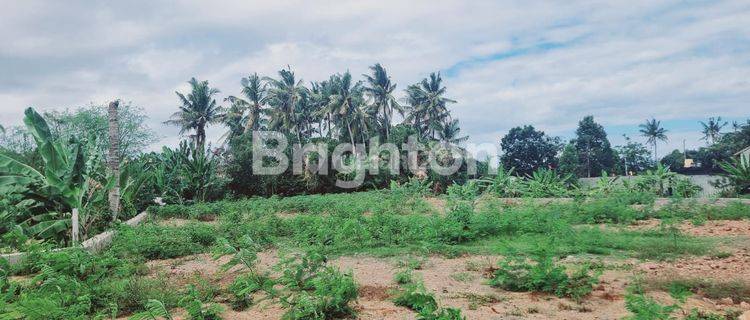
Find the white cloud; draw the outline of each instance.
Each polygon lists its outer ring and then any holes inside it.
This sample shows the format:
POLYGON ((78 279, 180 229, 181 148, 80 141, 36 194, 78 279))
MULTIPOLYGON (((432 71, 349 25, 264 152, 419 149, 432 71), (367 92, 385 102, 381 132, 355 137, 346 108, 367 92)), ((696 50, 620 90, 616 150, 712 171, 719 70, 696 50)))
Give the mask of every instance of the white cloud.
MULTIPOLYGON (((9 71, 0 73, 0 124, 19 123, 23 108, 31 105, 43 108, 60 108, 99 103, 117 96, 148 109, 151 124, 166 136, 164 143, 176 142, 176 129, 160 125, 176 109, 175 89, 184 90, 184 84, 192 75, 222 89, 222 95, 237 94, 239 79, 254 71, 269 76, 289 64, 305 81, 322 80, 332 73, 350 70, 355 76, 367 71, 367 66, 381 61, 402 89, 433 71, 451 70, 445 78, 449 96, 459 101, 452 109, 475 142, 496 142, 510 127, 531 123, 554 134, 569 135, 582 115, 593 114, 605 125, 633 126, 652 116, 663 120, 698 119, 716 115, 739 118, 748 116, 747 103, 750 98, 750 6, 746 1, 687 2, 673 0, 606 2, 478 1, 282 1, 264 2, 222 1, 210 5, 197 1, 158 3, 145 1, 93 4, 86 2, 27 1, 7 4, 0 14, 0 43, 0 68, 9 71)), ((674 134, 696 141, 695 133, 674 134)), ((219 137, 222 128, 214 128, 212 136, 219 137)))

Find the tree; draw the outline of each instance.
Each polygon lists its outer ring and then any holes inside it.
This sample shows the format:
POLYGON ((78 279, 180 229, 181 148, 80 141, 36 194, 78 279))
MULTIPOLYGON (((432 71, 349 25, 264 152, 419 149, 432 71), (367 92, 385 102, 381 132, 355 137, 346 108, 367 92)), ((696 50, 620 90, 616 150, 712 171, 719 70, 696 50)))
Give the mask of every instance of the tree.
POLYGON ((28 107, 25 112, 24 122, 37 147, 37 151, 42 159, 42 169, 35 168, 4 153, 0 153, 0 190, 4 191, 3 197, 9 197, 6 192, 23 194, 23 203, 18 205, 28 207, 29 211, 37 211, 27 215, 14 217, 26 231, 41 238, 60 237, 64 235, 70 224, 70 212, 74 209, 85 209, 93 189, 90 183, 91 158, 87 157, 83 144, 74 139, 65 144, 59 139, 55 138, 44 118, 33 109, 28 107), (4 187, 9 187, 16 190, 12 191, 4 187))
POLYGON ((625 145, 614 147, 622 166, 621 168, 625 175, 627 175, 631 172, 641 172, 652 166, 652 162, 649 158, 649 151, 642 143, 634 142, 627 135, 623 135, 626 141, 625 145))
POLYGON ((647 143, 651 143, 653 147, 653 151, 654 163, 658 162, 657 148, 657 144, 658 140, 665 141, 668 139, 666 135, 667 130, 660 126, 660 122, 653 118, 650 120, 646 120, 646 122, 638 126, 642 129, 639 130, 642 135, 647 138, 647 143))
POLYGON ((721 131, 728 123, 722 121, 721 117, 710 117, 707 123, 700 121, 700 123, 703 127, 702 132, 704 136, 700 139, 707 141, 707 144, 711 145, 717 142, 721 135, 721 131))
POLYGON ((341 75, 331 76, 330 83, 332 87, 332 92, 329 103, 326 107, 327 112, 331 113, 335 122, 340 122, 340 125, 346 128, 351 145, 355 145, 355 135, 359 133, 360 137, 366 129, 366 125, 362 125, 367 122, 367 117, 362 110, 364 103, 362 83, 360 82, 353 83, 351 75, 348 71, 341 75))
POLYGON ((582 167, 580 163, 580 159, 575 147, 574 140, 564 145, 559 161, 558 171, 563 174, 568 174, 576 177, 580 176, 580 170, 582 167))
POLYGON ((233 96, 229 96, 224 100, 231 104, 224 119, 225 124, 230 128, 229 132, 225 136, 230 140, 240 135, 246 131, 258 131, 264 124, 265 119, 262 117, 268 114, 268 110, 264 108, 267 98, 267 94, 266 85, 262 83, 260 78, 256 73, 241 79, 242 93, 244 98, 233 96))
POLYGON ((579 126, 576 132, 576 138, 572 141, 575 146, 576 152, 579 158, 579 162, 583 167, 578 171, 588 177, 593 175, 597 175, 603 171, 610 172, 614 172, 615 156, 603 127, 594 121, 593 116, 586 116, 579 122, 579 126))
POLYGON ((118 113, 119 101, 116 100, 109 103, 108 107, 109 129, 109 142, 110 140, 109 152, 107 161, 110 172, 114 182, 112 187, 109 191, 108 197, 112 221, 116 221, 120 210, 120 180, 119 182, 120 174, 119 135, 119 128, 118 113))
MULTIPOLYGON (((106 154, 110 148, 109 125, 109 110, 108 105, 90 105, 90 106, 58 112, 45 112, 43 116, 49 125, 52 134, 58 139, 67 140, 74 138, 87 141, 92 147, 91 152, 106 154)), ((148 118, 143 109, 120 100, 118 104, 117 113, 119 131, 118 138, 118 153, 123 158, 134 158, 150 145, 158 140, 157 135, 146 123, 148 118)))
POLYGON ((192 136, 196 146, 200 148, 205 148, 205 144, 206 134, 205 129, 207 125, 221 122, 224 118, 224 108, 218 105, 214 97, 220 92, 218 89, 210 87, 208 81, 199 81, 192 77, 188 82, 191 87, 191 92, 186 95, 175 91, 181 103, 179 107, 180 110, 172 115, 171 119, 164 123, 168 124, 180 126, 180 134, 193 130, 196 133, 192 136))
POLYGON ((442 84, 442 79, 439 73, 431 73, 429 77, 422 80, 420 83, 411 85, 406 89, 406 101, 408 105, 406 117, 405 121, 413 123, 422 137, 434 139, 436 130, 442 124, 446 122, 450 119, 450 114, 447 108, 448 103, 454 103, 457 101, 444 97, 447 89, 442 84))
POLYGON ((444 143, 449 143, 455 145, 466 141, 470 138, 467 136, 461 136, 461 130, 458 119, 453 119, 440 127, 440 130, 437 132, 439 140, 444 143))
POLYGON ((505 168, 513 168, 518 175, 530 175, 535 171, 541 168, 550 169, 557 166, 557 154, 560 149, 560 143, 559 138, 550 137, 542 131, 535 130, 533 126, 528 125, 523 127, 516 127, 511 129, 501 140, 501 147, 503 154, 501 157, 501 162, 505 168))
POLYGON ((364 90, 372 100, 371 108, 374 112, 382 114, 381 123, 381 127, 384 129, 385 137, 387 140, 389 136, 393 111, 396 110, 403 113, 403 111, 393 95, 396 85, 395 83, 391 83, 391 79, 387 74, 385 69, 378 63, 369 67, 373 75, 362 75, 366 78, 367 85, 364 90))
POLYGON ((270 123, 270 127, 275 130, 285 130, 289 132, 294 132, 298 140, 298 143, 302 143, 301 129, 297 117, 297 102, 303 93, 307 90, 302 84, 302 80, 296 80, 294 72, 289 69, 279 71, 280 80, 277 80, 266 76, 264 80, 268 82, 269 86, 267 94, 267 101, 272 108, 270 111, 271 118, 270 123))

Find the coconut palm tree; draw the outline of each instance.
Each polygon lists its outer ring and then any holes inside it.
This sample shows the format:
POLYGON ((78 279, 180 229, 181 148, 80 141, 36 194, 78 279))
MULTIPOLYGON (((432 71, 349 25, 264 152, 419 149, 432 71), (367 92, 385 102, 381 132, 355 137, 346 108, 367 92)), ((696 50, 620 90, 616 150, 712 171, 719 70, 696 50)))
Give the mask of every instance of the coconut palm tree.
POLYGON ((700 121, 700 123, 703 127, 702 132, 704 136, 702 139, 707 141, 708 144, 713 144, 719 139, 721 135, 721 131, 728 123, 722 121, 721 117, 710 117, 707 123, 700 121))
POLYGON ((461 136, 461 130, 458 119, 453 119, 442 125, 437 133, 438 137, 441 142, 453 144, 458 144, 466 141, 470 138, 467 136, 461 136))
POLYGON ((267 77, 263 78, 269 85, 267 96, 268 104, 274 108, 270 111, 271 117, 270 125, 272 129, 278 130, 280 129, 292 132, 297 136, 299 143, 302 143, 301 130, 297 117, 296 112, 297 101, 306 89, 302 84, 302 80, 296 80, 294 72, 289 69, 284 69, 279 71, 280 80, 267 77))
POLYGON ((225 100, 231 104, 225 118, 225 123, 231 130, 224 136, 231 138, 247 131, 255 131, 261 129, 265 122, 264 116, 268 114, 268 110, 264 106, 267 101, 267 91, 266 86, 261 80, 257 73, 255 73, 247 77, 241 79, 242 93, 244 97, 228 96, 225 100))
POLYGON ((193 136, 196 146, 202 149, 205 145, 206 134, 205 129, 207 125, 218 123, 224 119, 224 108, 218 105, 214 96, 220 92, 218 89, 210 87, 208 81, 199 81, 192 77, 188 82, 191 87, 191 92, 186 95, 176 91, 176 93, 181 103, 180 110, 172 115, 171 119, 164 123, 168 124, 180 126, 180 134, 193 130, 196 132, 193 136))
POLYGON ((653 118, 650 120, 646 120, 646 122, 639 125, 641 134, 647 138, 647 143, 653 144, 654 155, 654 159, 655 163, 658 163, 657 148, 657 141, 667 141, 668 139, 666 135, 667 130, 660 126, 660 122, 653 118))
POLYGON ((375 113, 382 113, 382 127, 384 130, 385 138, 388 139, 394 110, 404 113, 396 99, 392 94, 396 87, 396 83, 392 83, 384 67, 377 63, 370 67, 372 75, 363 74, 366 80, 367 84, 364 88, 365 93, 372 99, 371 107, 375 113))
POLYGON ((346 128, 351 144, 355 145, 355 135, 359 132, 362 136, 363 125, 362 124, 365 119, 360 109, 364 106, 364 99, 362 93, 362 82, 357 82, 353 83, 351 75, 348 71, 341 75, 336 75, 330 78, 332 89, 332 94, 330 97, 330 101, 326 109, 333 117, 334 122, 339 122, 339 126, 346 128), (357 132, 353 129, 361 129, 357 132))
POLYGON ((435 133, 440 127, 444 123, 450 118, 450 114, 447 108, 448 103, 454 103, 457 101, 444 97, 447 88, 442 85, 442 79, 439 73, 431 73, 429 77, 422 80, 420 83, 409 86, 406 91, 407 94, 406 101, 409 106, 406 121, 414 124, 421 136, 435 139, 435 133))

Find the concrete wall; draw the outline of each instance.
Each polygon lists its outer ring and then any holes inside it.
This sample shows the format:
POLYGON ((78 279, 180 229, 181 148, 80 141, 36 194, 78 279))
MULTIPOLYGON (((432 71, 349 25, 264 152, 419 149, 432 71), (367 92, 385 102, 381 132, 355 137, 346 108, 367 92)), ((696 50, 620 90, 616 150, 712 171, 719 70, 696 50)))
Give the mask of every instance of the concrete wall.
MULTIPOLYGON (((109 230, 88 239, 81 243, 81 247, 89 252, 96 253, 101 251, 109 246, 116 233, 116 230, 109 230)), ((0 258, 5 259, 12 265, 19 263, 27 253, 23 252, 16 252, 18 253, 2 254, 1 253, 0 258)), ((140 224, 148 218, 148 212, 143 212, 125 222, 128 226, 135 226, 140 224)), ((55 249, 55 251, 70 249, 68 248, 55 249)))
MULTIPOLYGON (((701 187, 702 190, 698 197, 706 198, 716 196, 718 195, 719 190, 711 185, 711 183, 721 178, 720 176, 712 175, 688 175, 684 177, 688 177, 693 183, 701 187)), ((578 180, 582 185, 587 186, 595 185, 598 178, 582 178, 578 180)), ((622 181, 627 180, 631 181, 637 178, 637 176, 620 176, 618 181, 622 181)))

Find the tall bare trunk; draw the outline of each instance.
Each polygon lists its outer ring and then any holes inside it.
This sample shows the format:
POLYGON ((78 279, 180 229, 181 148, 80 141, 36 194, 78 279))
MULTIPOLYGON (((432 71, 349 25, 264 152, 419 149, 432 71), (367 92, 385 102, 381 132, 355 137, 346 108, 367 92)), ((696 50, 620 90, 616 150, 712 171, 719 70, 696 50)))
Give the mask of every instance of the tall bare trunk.
POLYGON ((108 117, 109 129, 108 131, 110 144, 109 145, 108 165, 111 173, 114 180, 114 184, 112 188, 109 192, 109 204, 112 217, 112 222, 116 220, 119 214, 120 208, 120 183, 119 179, 120 175, 119 134, 119 124, 118 115, 119 101, 114 101, 109 103, 108 108, 108 117))

